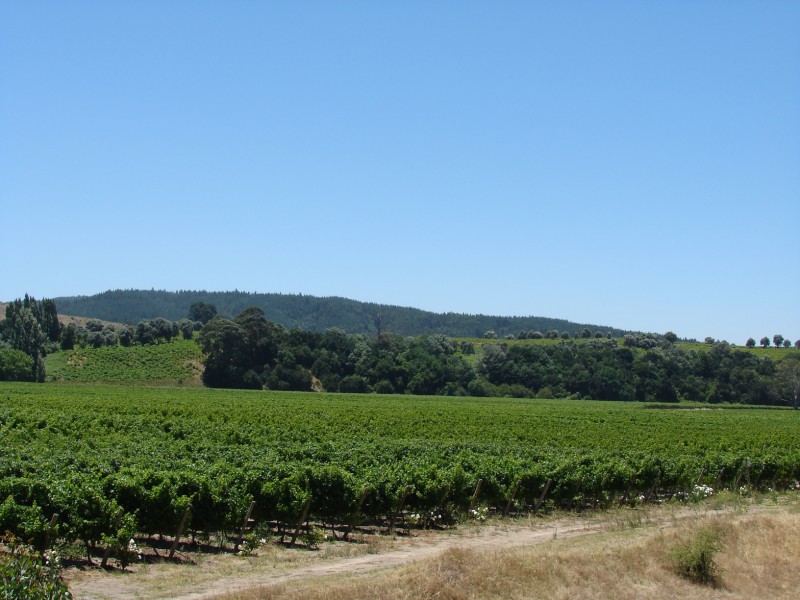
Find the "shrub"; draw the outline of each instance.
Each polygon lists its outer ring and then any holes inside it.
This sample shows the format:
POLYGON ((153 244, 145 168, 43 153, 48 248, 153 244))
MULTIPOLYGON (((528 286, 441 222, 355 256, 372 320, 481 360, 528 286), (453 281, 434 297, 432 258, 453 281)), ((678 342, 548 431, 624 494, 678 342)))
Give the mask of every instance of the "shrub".
POLYGON ((20 350, 0 347, 0 381, 34 381, 34 362, 32 358, 20 350))
POLYGON ((314 549, 318 548, 320 543, 324 540, 324 534, 319 528, 312 526, 308 526, 308 528, 302 533, 301 538, 309 549, 314 549))
POLYGON ((385 379, 380 381, 376 384, 374 389, 375 393, 380 394, 395 394, 395 389, 391 382, 385 379))
POLYGON ((0 554, 0 592, 3 598, 13 598, 23 600, 45 599, 52 600, 65 600, 73 598, 66 586, 60 579, 60 563, 57 555, 51 551, 46 551, 43 560, 34 549, 20 543, 17 539, 12 536, 0 537, 0 544, 7 546, 11 551, 7 554, 0 554))
POLYGON ((719 569, 714 560, 715 555, 722 549, 721 533, 711 527, 705 526, 699 528, 688 541, 678 544, 669 551, 667 557, 675 572, 681 576, 696 583, 707 584, 713 584, 717 581, 719 569))
POLYGON ((366 393, 368 390, 368 385, 366 379, 357 375, 353 375, 343 378, 340 382, 339 387, 339 391, 345 393, 366 393))

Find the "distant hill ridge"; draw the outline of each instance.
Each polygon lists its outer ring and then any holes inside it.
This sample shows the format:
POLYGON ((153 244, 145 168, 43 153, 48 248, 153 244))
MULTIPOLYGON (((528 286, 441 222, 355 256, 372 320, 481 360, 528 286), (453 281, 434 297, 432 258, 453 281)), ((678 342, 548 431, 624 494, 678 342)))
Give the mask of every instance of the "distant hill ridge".
POLYGON ((321 332, 329 328, 338 327, 349 333, 364 333, 375 334, 376 330, 375 316, 381 314, 381 331, 407 335, 439 333, 452 337, 481 337, 486 331, 493 330, 500 337, 525 331, 558 331, 579 332, 585 328, 618 337, 628 332, 617 328, 571 322, 567 320, 542 317, 510 317, 449 313, 435 313, 413 308, 364 302, 338 297, 320 297, 298 294, 230 292, 141 290, 111 290, 96 295, 54 298, 58 311, 63 314, 123 323, 137 323, 142 320, 160 317, 176 320, 186 317, 190 306, 197 301, 215 305, 219 314, 234 316, 250 306, 256 306, 264 311, 266 319, 289 328, 297 327, 305 330, 321 332))

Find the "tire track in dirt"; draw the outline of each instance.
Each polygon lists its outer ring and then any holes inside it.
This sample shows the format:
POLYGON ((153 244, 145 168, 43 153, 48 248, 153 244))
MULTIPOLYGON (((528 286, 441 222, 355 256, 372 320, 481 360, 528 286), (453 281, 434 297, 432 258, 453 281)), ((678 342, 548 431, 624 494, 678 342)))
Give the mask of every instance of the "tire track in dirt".
MULTIPOLYGON (((592 519, 568 518, 535 522, 529 526, 517 523, 505 525, 480 525, 476 530, 398 540, 400 547, 355 557, 333 559, 284 571, 266 570, 217 578, 212 583, 204 582, 201 589, 186 586, 172 595, 160 597, 172 600, 209 600, 227 594, 284 584, 296 581, 322 578, 339 575, 362 575, 377 571, 399 567, 434 557, 449 549, 459 548, 500 550, 524 546, 543 545, 556 539, 573 539, 621 529, 631 526, 647 528, 654 527, 672 527, 690 519, 709 514, 721 515, 735 512, 735 509, 711 510, 694 506, 663 514, 646 513, 629 513, 630 521, 610 515, 592 519)), ((115 586, 113 581, 88 579, 80 582, 71 590, 76 600, 103 598, 145 598, 141 590, 134 590, 130 584, 115 586)), ((764 510, 768 507, 749 507, 749 511, 764 510)))
POLYGON ((577 524, 566 527, 553 527, 514 531, 504 531, 497 529, 475 536, 469 534, 444 538, 422 545, 409 545, 404 548, 312 565, 283 574, 262 574, 249 576, 245 580, 217 581, 211 588, 174 597, 172 600, 207 600, 223 594, 255 588, 282 584, 293 581, 344 574, 353 575, 361 575, 378 570, 402 566, 436 556, 450 548, 467 547, 472 549, 487 548, 507 548, 539 544, 554 539, 554 533, 561 539, 594 533, 607 528, 607 526, 588 527, 584 524, 577 524))
MULTIPOLYGON (((434 557, 449 549, 460 548, 499 550, 524 546, 542 545, 557 539, 572 539, 606 532, 618 527, 613 520, 577 520, 573 518, 543 523, 537 523, 530 527, 518 525, 502 526, 487 525, 477 532, 450 536, 442 536, 417 544, 413 541, 401 548, 353 558, 342 559, 303 567, 284 574, 254 574, 242 580, 219 580, 206 589, 172 597, 172 600, 209 600, 222 595, 257 588, 274 586, 299 580, 339 575, 363 575, 374 571, 398 567, 434 557)), ((683 509, 675 513, 644 519, 635 526, 676 526, 679 522, 708 513, 694 509, 683 509)), ((722 514, 730 511, 712 511, 716 514, 722 514)))

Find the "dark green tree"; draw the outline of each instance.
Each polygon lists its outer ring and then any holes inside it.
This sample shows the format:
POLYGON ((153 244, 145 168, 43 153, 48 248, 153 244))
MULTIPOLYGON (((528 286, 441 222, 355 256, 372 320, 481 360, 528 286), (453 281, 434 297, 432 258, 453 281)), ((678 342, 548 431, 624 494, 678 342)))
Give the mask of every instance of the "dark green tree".
POLYGON ((18 317, 23 309, 29 310, 35 319, 39 324, 41 330, 47 342, 58 343, 61 331, 61 326, 59 321, 55 303, 53 300, 45 299, 40 302, 34 298, 26 294, 23 299, 17 299, 10 303, 6 307, 6 327, 13 328, 14 322, 18 317))
POLYGON ((283 327, 270 322, 265 319, 263 310, 256 307, 249 307, 235 317, 234 322, 241 327, 247 340, 247 365, 248 369, 262 370, 266 367, 271 369, 277 359, 280 346, 286 338, 286 331, 283 327))
POLYGON ((122 346, 127 347, 131 346, 134 340, 135 334, 134 330, 128 325, 124 325, 120 330, 119 335, 119 341, 122 346))
POLYGON ((767 336, 763 336, 760 341, 760 345, 765 348, 769 347, 770 343, 770 341, 768 337, 767 336))
POLYGON ((71 322, 62 329, 60 344, 61 350, 72 350, 75 346, 77 339, 77 334, 78 326, 73 322, 71 322))
POLYGON ((61 323, 59 322, 57 308, 54 300, 48 299, 43 299, 40 304, 40 322, 43 332, 47 337, 50 342, 59 342, 62 329, 61 323))
POLYGON ((342 379, 339 386, 339 391, 343 393, 365 393, 369 391, 369 386, 366 379, 364 377, 357 375, 351 375, 342 379))
POLYGON ((95 319, 90 319, 84 325, 85 329, 91 332, 98 332, 102 331, 104 327, 103 323, 99 320, 95 319))
POLYGON ((183 338, 188 340, 192 339, 195 329, 195 322, 189 319, 184 318, 178 321, 177 324, 179 330, 183 338))
POLYGON ((34 368, 33 359, 28 355, 20 350, 0 347, 0 381, 34 381, 34 368))
POLYGON ((244 386, 244 376, 251 368, 248 358, 248 341, 244 329, 234 321, 217 317, 208 322, 201 331, 198 340, 201 347, 206 356, 204 363, 205 367, 202 376, 203 382, 210 387, 232 388, 251 387, 261 383, 251 379, 248 386, 244 386))
POLYGON ((796 408, 800 408, 800 357, 795 354, 788 356, 782 360, 776 368, 774 383, 777 393, 781 399, 796 408))
POLYGON ((179 329, 177 324, 164 318, 157 318, 145 320, 138 323, 135 330, 134 338, 136 342, 144 345, 157 343, 162 340, 168 342, 178 335, 179 329))
POLYGON ((30 356, 33 362, 31 377, 33 381, 44 381, 45 374, 43 357, 46 351, 45 346, 47 339, 35 314, 36 301, 26 306, 16 301, 6 306, 6 324, 4 332, 12 348, 19 350, 30 356))
POLYGON ((745 346, 748 348, 754 348, 756 344, 754 338, 750 337, 746 342, 745 346))
POLYGON ((217 315, 217 307, 213 304, 202 302, 196 302, 190 305, 188 313, 188 318, 192 321, 198 321, 204 325, 206 324, 217 315))

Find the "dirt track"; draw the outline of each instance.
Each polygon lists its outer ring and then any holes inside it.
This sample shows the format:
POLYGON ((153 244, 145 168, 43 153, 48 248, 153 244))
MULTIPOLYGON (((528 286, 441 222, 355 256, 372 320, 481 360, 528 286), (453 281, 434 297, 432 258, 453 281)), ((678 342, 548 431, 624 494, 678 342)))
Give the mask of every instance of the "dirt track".
POLYGON ((196 582, 191 574, 184 576, 184 582, 177 578, 169 589, 149 590, 145 579, 154 575, 169 577, 169 569, 176 569, 175 565, 158 565, 159 572, 148 575, 94 573, 76 579, 69 585, 75 599, 94 600, 113 598, 171 598, 175 600, 191 600, 210 599, 223 594, 260 587, 338 575, 361 575, 378 570, 401 566, 432 557, 450 548, 467 547, 474 549, 498 549, 545 544, 555 539, 567 539, 588 536, 630 525, 670 527, 710 511, 706 509, 684 508, 679 510, 633 511, 612 516, 608 514, 593 518, 562 517, 556 520, 537 520, 465 527, 458 533, 439 533, 408 538, 398 538, 393 548, 375 553, 346 558, 331 558, 300 566, 281 568, 264 565, 249 571, 227 572, 222 568, 217 576, 208 577, 217 567, 213 564, 200 564, 192 568, 202 570, 202 576, 196 582))
POLYGON ((450 548, 467 546, 471 548, 504 548, 540 544, 551 540, 555 537, 566 538, 594 533, 608 527, 579 522, 573 524, 564 523, 559 526, 540 526, 535 528, 517 529, 503 529, 493 526, 487 526, 477 534, 468 534, 460 536, 444 536, 420 543, 412 541, 395 550, 308 566, 282 575, 259 574, 251 576, 244 580, 228 581, 218 581, 210 588, 173 597, 176 600, 191 600, 208 599, 220 594, 256 587, 281 584, 294 580, 343 574, 354 575, 363 574, 379 569, 395 567, 426 559, 450 548))

